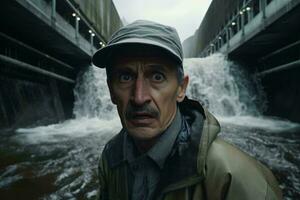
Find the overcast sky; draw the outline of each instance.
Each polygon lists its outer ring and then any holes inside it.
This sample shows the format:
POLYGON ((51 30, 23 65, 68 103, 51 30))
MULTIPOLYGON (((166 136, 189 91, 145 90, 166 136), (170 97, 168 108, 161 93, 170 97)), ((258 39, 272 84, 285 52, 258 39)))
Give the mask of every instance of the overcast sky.
POLYGON ((138 19, 145 19, 155 21, 164 24, 172 26, 176 28, 179 34, 182 43, 187 37, 192 35, 199 26, 212 0, 113 0, 121 19, 125 19, 128 24, 138 19))

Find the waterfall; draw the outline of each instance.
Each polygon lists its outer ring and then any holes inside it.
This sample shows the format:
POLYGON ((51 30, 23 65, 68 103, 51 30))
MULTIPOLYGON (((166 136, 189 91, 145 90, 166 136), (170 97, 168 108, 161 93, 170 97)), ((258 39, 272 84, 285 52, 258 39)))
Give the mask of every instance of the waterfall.
POLYGON ((80 118, 85 117, 92 118, 96 117, 102 119, 111 119, 117 116, 116 110, 110 99, 109 91, 106 82, 106 73, 104 69, 101 69, 94 66, 90 66, 79 74, 74 91, 75 100, 73 112, 76 118, 80 118))
POLYGON ((190 98, 198 100, 214 114, 218 116, 238 116, 249 115, 256 116, 260 114, 260 111, 257 107, 257 102, 261 102, 262 96, 258 96, 262 92, 256 90, 252 82, 250 82, 250 77, 248 77, 241 67, 227 60, 223 54, 215 54, 205 58, 193 58, 184 60, 184 65, 185 73, 189 75, 190 79, 187 95, 190 98))

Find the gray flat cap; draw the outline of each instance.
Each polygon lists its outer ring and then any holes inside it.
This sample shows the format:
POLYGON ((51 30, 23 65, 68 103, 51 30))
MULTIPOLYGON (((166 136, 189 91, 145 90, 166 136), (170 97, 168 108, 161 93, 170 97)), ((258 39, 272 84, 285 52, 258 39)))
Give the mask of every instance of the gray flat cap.
POLYGON ((93 64, 101 68, 105 68, 108 61, 112 55, 114 51, 121 47, 123 48, 129 47, 134 45, 140 46, 138 45, 153 47, 158 48, 163 51, 175 61, 182 65, 182 58, 183 60, 182 48, 180 40, 177 31, 172 27, 149 21, 143 20, 139 20, 121 28, 113 34, 108 43, 105 47, 98 50, 93 56, 92 60, 93 64))

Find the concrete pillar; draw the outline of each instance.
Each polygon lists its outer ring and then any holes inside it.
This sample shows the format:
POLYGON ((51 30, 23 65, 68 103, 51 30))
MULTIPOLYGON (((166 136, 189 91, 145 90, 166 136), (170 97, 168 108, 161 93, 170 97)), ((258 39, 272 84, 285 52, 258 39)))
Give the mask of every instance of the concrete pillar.
POLYGON ((224 41, 223 36, 221 36, 219 37, 220 43, 220 48, 224 45, 224 41))
POLYGON ((247 11, 248 23, 253 19, 253 6, 248 6, 248 9, 246 8, 247 11))
POLYGON ((94 35, 95 37, 94 33, 91 33, 90 36, 90 40, 91 52, 93 55, 93 44, 94 40, 93 42, 94 38, 94 35))
POLYGON ((218 43, 217 41, 218 47, 219 50, 222 46, 222 42, 220 38, 220 35, 217 39, 218 43))
POLYGON ((229 39, 231 39, 234 35, 234 33, 232 27, 229 27, 229 39))
POLYGON ((245 25, 245 15, 247 11, 245 8, 245 1, 243 1, 243 7, 242 5, 243 10, 242 8, 242 13, 240 17, 241 17, 241 25, 242 33, 242 37, 244 37, 245 33, 244 27, 245 25))
POLYGON ((266 18, 266 10, 267 0, 259 0, 260 13, 261 11, 263 14, 263 18, 266 18))
POLYGON ((236 14, 237 17, 236 18, 237 32, 239 31, 241 27, 240 24, 241 20, 240 15, 240 9, 238 4, 237 11, 237 16, 236 14))
POLYGON ((245 21, 244 18, 245 16, 245 12, 242 16, 241 14, 241 24, 242 36, 244 36, 245 32, 244 28, 245 24, 244 25, 245 21))
POLYGON ((79 22, 80 18, 79 17, 75 17, 75 38, 78 43, 79 41, 79 22))
POLYGON ((56 0, 52 0, 51 3, 51 16, 52 24, 55 24, 56 20, 56 0))
POLYGON ((230 46, 230 29, 229 31, 230 28, 231 27, 227 28, 229 27, 226 27, 226 33, 227 47, 227 52, 229 50, 230 46))
POLYGON ((229 32, 229 28, 227 26, 226 28, 226 40, 227 44, 230 38, 229 32))

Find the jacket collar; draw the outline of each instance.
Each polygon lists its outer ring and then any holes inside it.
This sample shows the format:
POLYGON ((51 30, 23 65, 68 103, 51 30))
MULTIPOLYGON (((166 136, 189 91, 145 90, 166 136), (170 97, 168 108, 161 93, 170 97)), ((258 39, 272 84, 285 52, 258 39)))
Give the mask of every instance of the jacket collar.
POLYGON ((198 102, 186 99, 183 102, 179 104, 180 110, 185 119, 185 125, 181 131, 177 140, 176 145, 166 162, 164 169, 161 174, 161 180, 160 184, 156 193, 159 194, 185 186, 194 184, 201 181, 203 176, 202 177, 201 171, 198 170, 198 162, 199 144, 202 134, 203 124, 205 117, 205 113, 202 107, 198 102))
MULTIPOLYGON (((205 170, 207 152, 211 144, 215 139, 220 130, 220 126, 218 122, 213 115, 201 106, 199 102, 186 98, 183 102, 179 104, 180 110, 185 119, 188 124, 189 129, 190 133, 190 138, 185 142, 179 142, 177 146, 175 154, 170 155, 169 159, 166 162, 165 170, 162 172, 161 179, 162 180, 157 190, 156 194, 158 200, 160 195, 170 191, 196 184, 202 181, 206 175, 206 168, 205 170)), ((181 134, 185 132, 182 130, 181 134)))

